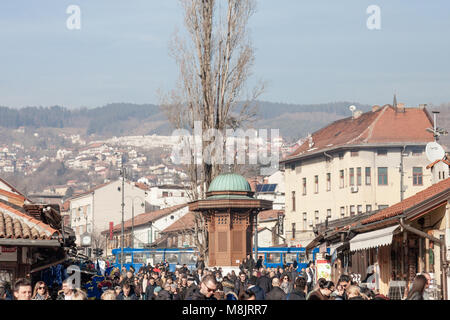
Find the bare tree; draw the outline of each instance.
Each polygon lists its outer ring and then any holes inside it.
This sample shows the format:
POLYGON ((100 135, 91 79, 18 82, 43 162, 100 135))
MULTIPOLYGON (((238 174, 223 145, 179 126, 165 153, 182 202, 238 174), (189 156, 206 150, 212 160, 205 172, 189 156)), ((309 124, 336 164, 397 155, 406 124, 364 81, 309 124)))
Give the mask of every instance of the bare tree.
MULTIPOLYGON (((185 36, 176 33, 170 46, 170 52, 179 67, 179 80, 176 88, 169 93, 162 96, 161 106, 174 128, 194 131, 194 122, 200 120, 203 134, 210 129, 216 129, 225 136, 225 130, 239 128, 256 118, 256 99, 263 92, 264 86, 260 85, 244 96, 246 90, 245 85, 251 74, 251 68, 254 62, 254 51, 248 36, 248 22, 255 9, 255 0, 180 0, 184 13, 185 36)), ((211 181, 221 170, 221 164, 214 160, 214 155, 223 154, 225 143, 211 148, 212 163, 203 161, 197 166, 195 159, 200 150, 192 140, 190 146, 191 164, 187 166, 191 183, 189 195, 193 201, 203 197, 211 181)), ((197 213, 195 217, 195 243, 206 257, 207 245, 200 242, 200 238, 207 239, 204 217, 197 213)), ((210 143, 216 142, 202 140, 200 149, 205 150, 210 143)))

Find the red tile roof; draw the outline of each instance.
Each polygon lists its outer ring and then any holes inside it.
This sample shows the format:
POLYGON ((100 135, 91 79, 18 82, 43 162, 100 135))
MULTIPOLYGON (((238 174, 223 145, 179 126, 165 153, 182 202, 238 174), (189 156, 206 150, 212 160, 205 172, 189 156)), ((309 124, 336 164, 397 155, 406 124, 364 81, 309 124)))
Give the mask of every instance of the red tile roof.
MULTIPOLYGON (((189 204, 182 204, 178 205, 159 210, 146 213, 140 214, 134 217, 134 227, 146 224, 152 221, 155 221, 174 212, 187 206, 189 204)), ((124 229, 130 229, 132 225, 132 219, 130 219, 125 221, 124 225, 124 229)), ((118 224, 113 227, 113 232, 117 232, 121 230, 121 224, 118 224)), ((104 231, 109 233, 109 229, 104 231)))
POLYGON ((1 202, 0 203, 0 238, 23 239, 38 239, 45 240, 54 238, 59 236, 59 232, 48 225, 1 202))
POLYGON ((284 215, 284 210, 263 210, 265 211, 261 211, 258 215, 258 221, 263 222, 261 221, 268 220, 276 219, 278 218, 278 214, 280 214, 284 215))
POLYGON ((164 233, 180 231, 193 229, 194 225, 195 217, 193 212, 188 212, 187 214, 183 216, 168 227, 163 230, 162 232, 164 233))
POLYGON ((394 108, 388 104, 378 110, 367 112, 354 119, 351 117, 336 121, 324 128, 312 134, 313 147, 309 146, 309 138, 297 149, 283 160, 287 160, 301 156, 315 153, 323 149, 332 149, 340 147, 365 144, 414 142, 423 143, 434 141, 433 134, 427 131, 426 128, 432 127, 432 121, 426 109, 418 108, 404 108, 405 112, 396 112, 394 108))
POLYGON ((383 220, 389 218, 402 214, 405 210, 409 209, 420 203, 425 201, 442 192, 446 191, 450 191, 450 178, 447 178, 414 195, 392 206, 382 210, 375 214, 361 221, 362 224, 366 224, 374 222, 383 220))
POLYGON ((439 159, 441 160, 437 160, 428 165, 427 165, 426 169, 429 169, 433 167, 438 163, 441 162, 441 161, 449 166, 450 166, 450 162, 448 160, 444 159, 439 159))
POLYGON ((139 182, 135 183, 135 186, 143 190, 150 190, 149 186, 148 186, 144 183, 137 183, 139 182))

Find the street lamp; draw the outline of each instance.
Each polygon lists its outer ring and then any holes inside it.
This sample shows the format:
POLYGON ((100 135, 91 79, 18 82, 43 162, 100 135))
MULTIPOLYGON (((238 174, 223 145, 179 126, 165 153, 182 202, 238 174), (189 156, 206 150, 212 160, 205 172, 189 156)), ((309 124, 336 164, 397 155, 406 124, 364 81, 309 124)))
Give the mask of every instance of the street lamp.
POLYGON ((128 196, 124 198, 130 198, 132 201, 132 229, 131 233, 132 241, 132 248, 134 248, 134 201, 137 199, 141 200, 141 207, 144 207, 145 205, 145 201, 139 196, 130 197, 132 196, 128 196))

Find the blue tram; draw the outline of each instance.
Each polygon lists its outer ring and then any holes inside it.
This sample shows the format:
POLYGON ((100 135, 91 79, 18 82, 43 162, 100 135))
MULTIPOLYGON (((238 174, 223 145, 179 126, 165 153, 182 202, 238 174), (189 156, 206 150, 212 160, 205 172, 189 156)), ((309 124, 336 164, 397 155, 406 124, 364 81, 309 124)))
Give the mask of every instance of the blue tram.
MULTIPOLYGON (((169 263, 169 268, 171 272, 174 272, 177 266, 185 264, 191 270, 195 268, 196 260, 198 252, 195 248, 167 248, 149 249, 123 248, 124 255, 123 264, 128 270, 132 265, 136 272, 143 266, 148 264, 153 265, 166 261, 169 263)), ((121 249, 117 248, 112 250, 112 254, 115 256, 113 266, 120 267, 120 259, 121 249)))
MULTIPOLYGON (((195 268, 198 251, 196 248, 170 248, 148 249, 124 248, 124 257, 123 264, 128 270, 132 265, 136 272, 143 266, 147 264, 154 265, 166 261, 169 263, 169 268, 171 272, 175 271, 176 267, 185 264, 191 270, 195 268)), ((312 259, 308 259, 306 249, 301 247, 260 247, 258 250, 258 256, 263 256, 263 262, 265 267, 272 268, 288 266, 297 261, 297 269, 299 272, 306 267, 310 260, 315 261, 316 255, 320 250, 316 247, 312 252, 312 259)), ((115 256, 113 264, 116 267, 120 267, 120 258, 121 248, 112 249, 112 254, 115 256)))

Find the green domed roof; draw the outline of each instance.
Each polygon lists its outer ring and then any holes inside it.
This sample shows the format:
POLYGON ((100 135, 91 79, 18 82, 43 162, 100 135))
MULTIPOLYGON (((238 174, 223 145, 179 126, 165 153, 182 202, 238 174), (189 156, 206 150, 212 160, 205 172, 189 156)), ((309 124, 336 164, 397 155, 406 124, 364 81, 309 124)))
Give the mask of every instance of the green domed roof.
POLYGON ((208 189, 208 192, 221 191, 243 191, 250 192, 252 191, 250 185, 246 179, 242 176, 238 174, 230 173, 225 173, 227 174, 222 174, 213 179, 208 189))

